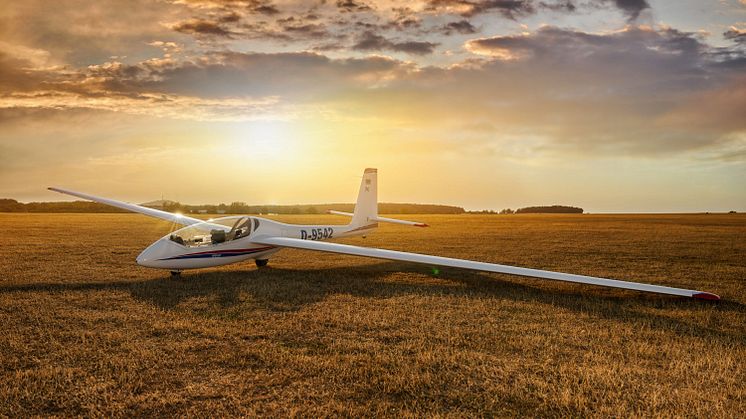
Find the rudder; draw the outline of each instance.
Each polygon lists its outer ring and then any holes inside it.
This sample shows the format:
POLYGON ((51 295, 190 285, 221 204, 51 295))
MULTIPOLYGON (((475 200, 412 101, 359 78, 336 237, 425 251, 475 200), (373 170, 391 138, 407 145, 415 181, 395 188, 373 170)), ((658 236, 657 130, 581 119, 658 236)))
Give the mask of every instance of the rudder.
POLYGON ((353 217, 351 221, 351 226, 363 226, 372 222, 378 217, 377 206, 377 169, 373 168, 367 168, 364 172, 359 191, 353 217))

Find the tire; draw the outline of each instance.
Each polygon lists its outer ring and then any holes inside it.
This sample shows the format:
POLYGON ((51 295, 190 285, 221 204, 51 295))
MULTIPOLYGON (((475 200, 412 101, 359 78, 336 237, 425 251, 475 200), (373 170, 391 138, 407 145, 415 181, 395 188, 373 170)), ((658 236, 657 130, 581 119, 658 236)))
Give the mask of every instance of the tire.
POLYGON ((266 267, 269 261, 268 259, 256 259, 255 262, 257 267, 266 267))

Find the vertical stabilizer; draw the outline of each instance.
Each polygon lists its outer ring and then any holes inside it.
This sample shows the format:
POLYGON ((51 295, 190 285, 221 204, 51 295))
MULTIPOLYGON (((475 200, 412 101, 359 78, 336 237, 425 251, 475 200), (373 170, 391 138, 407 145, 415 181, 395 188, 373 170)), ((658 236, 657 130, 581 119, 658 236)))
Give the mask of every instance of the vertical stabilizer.
POLYGON ((351 223, 352 226, 363 226, 375 222, 378 215, 377 208, 377 169, 373 168, 367 168, 364 172, 359 191, 357 201, 355 206, 354 213, 351 223))

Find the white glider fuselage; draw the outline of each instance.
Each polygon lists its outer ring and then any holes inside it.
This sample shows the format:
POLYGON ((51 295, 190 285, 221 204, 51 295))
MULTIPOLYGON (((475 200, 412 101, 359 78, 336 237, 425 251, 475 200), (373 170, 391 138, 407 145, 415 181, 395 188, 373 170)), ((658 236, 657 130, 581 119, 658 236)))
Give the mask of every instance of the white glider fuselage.
MULTIPOLYGON (((177 271, 185 269, 204 268, 234 263, 249 259, 267 260, 270 255, 280 250, 280 246, 257 242, 255 238, 284 238, 315 241, 369 234, 377 227, 377 221, 397 222, 423 226, 419 223, 379 218, 377 212, 377 169, 366 169, 361 180, 354 213, 330 211, 332 213, 352 217, 348 225, 309 225, 289 224, 254 216, 230 216, 204 221, 187 217, 176 221, 187 226, 163 237, 144 250, 137 258, 137 263, 143 266, 177 271)), ((169 217, 165 213, 160 216, 169 217)))
POLYGON ((282 237, 306 240, 322 240, 365 235, 375 230, 378 225, 375 221, 360 226, 352 225, 307 225, 289 224, 254 216, 230 216, 207 221, 182 228, 163 237, 146 248, 136 259, 138 264, 147 267, 174 270, 180 270, 212 267, 239 262, 250 259, 263 260, 280 250, 280 247, 252 242, 254 237, 282 237))

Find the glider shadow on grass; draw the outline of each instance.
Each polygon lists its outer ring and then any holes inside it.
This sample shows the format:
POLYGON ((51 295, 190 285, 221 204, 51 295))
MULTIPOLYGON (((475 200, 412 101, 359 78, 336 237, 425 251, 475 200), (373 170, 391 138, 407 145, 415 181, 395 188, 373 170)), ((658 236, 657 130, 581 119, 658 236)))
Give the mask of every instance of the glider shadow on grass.
POLYGON ((87 283, 40 283, 21 285, 0 286, 0 293, 21 292, 60 292, 116 290, 129 292, 134 299, 151 304, 165 310, 181 311, 180 305, 196 298, 203 298, 211 302, 221 310, 250 310, 256 307, 275 312, 295 311, 335 295, 348 295, 367 298, 384 299, 400 296, 454 296, 470 298, 492 298, 498 304, 502 300, 533 302, 558 307, 592 316, 629 323, 641 323, 687 336, 712 337, 729 342, 740 341, 742 336, 714 329, 708 326, 652 313, 651 309, 675 308, 696 314, 702 310, 716 310, 721 313, 736 312, 746 316, 746 305, 732 301, 721 301, 716 304, 694 304, 688 299, 653 295, 546 281, 540 281, 530 285, 505 279, 517 277, 477 273, 455 269, 444 269, 434 279, 431 271, 420 266, 394 262, 381 262, 367 265, 318 269, 290 269, 274 267, 241 271, 210 271, 196 272, 177 279, 165 277, 142 281, 97 282, 87 283), (429 275, 432 279, 423 281, 429 275))

